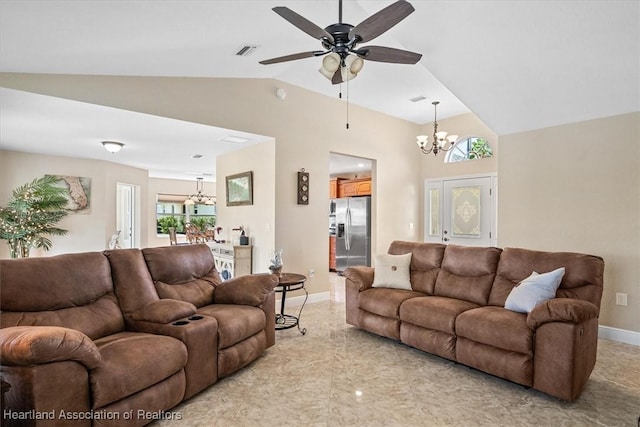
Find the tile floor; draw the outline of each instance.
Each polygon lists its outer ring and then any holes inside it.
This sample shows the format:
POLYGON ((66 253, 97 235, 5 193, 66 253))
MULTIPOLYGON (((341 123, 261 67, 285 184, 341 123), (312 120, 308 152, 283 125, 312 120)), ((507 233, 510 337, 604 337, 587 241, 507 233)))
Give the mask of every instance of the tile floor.
MULTIPOLYGON (((156 421, 154 427, 188 426, 192 427, 279 426, 569 426, 619 426, 640 427, 640 347, 600 339, 597 364, 581 397, 573 403, 567 403, 541 393, 419 351, 393 341, 357 329, 345 323, 343 278, 332 275, 334 290, 329 301, 306 305, 302 314, 302 326, 307 328, 307 334, 303 336, 295 328, 276 332, 277 344, 248 367, 226 378, 174 409, 172 416, 179 419, 156 421)), ((291 307, 291 312, 297 313, 297 307, 291 307)))

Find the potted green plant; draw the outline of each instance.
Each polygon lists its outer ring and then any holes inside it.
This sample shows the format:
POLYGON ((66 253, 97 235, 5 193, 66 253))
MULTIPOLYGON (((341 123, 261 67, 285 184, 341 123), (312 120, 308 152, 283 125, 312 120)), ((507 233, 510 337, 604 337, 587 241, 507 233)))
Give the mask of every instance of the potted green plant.
POLYGON ((46 251, 52 247, 52 242, 47 236, 67 234, 67 230, 56 227, 57 223, 69 213, 66 209, 68 190, 55 185, 58 180, 55 176, 43 176, 14 189, 6 207, 0 207, 0 239, 7 240, 10 250, 10 258, 28 257, 32 248, 42 248, 46 251))

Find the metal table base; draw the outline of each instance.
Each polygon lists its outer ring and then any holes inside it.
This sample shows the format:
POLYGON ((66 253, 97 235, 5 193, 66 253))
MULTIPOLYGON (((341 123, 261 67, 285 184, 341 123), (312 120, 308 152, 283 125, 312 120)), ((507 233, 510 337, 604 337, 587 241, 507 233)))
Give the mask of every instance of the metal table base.
POLYGON ((275 291, 282 294, 280 309, 280 313, 276 314, 275 323, 275 329, 280 330, 289 329, 297 326, 299 332, 303 335, 305 335, 307 330, 300 327, 300 320, 302 311, 308 299, 308 293, 305 287, 306 276, 294 273, 282 273, 279 283, 276 287, 275 291), (296 291, 302 289, 305 293, 305 298, 297 316, 284 313, 285 307, 286 296, 288 292, 296 291))

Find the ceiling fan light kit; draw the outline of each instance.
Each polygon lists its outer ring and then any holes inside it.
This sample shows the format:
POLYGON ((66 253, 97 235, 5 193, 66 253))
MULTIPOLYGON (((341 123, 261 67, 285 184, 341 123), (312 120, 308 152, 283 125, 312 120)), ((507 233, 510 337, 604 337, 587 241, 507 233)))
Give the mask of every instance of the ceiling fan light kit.
POLYGON ((298 28, 321 42, 324 51, 308 51, 260 61, 259 63, 265 65, 313 57, 324 56, 320 70, 321 74, 336 84, 353 79, 363 67, 364 60, 404 64, 414 64, 418 62, 422 55, 414 52, 381 46, 365 46, 357 49, 359 43, 369 42, 393 27, 415 10, 411 4, 404 0, 399 0, 376 13, 355 26, 342 22, 342 0, 339 0, 339 22, 322 28, 286 7, 274 7, 273 11, 298 28))

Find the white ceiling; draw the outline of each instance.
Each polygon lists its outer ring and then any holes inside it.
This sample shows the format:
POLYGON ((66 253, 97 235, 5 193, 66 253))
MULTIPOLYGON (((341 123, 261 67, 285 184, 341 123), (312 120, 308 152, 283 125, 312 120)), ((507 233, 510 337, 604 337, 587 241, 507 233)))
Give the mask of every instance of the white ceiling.
POLYGON ((0 88, 0 110, 1 114, 0 147, 9 150, 104 160, 148 170, 151 177, 173 179, 194 179, 201 176, 206 181, 215 182, 215 157, 234 150, 270 140, 268 137, 151 115, 4 88, 0 88), (115 154, 107 152, 102 145, 101 141, 117 141, 125 144, 122 150, 115 154), (242 138, 244 142, 230 142, 228 137, 242 138), (199 154, 201 158, 192 158, 199 154))
MULTIPOLYGON (((410 0, 417 11, 371 43, 423 53, 423 58, 416 66, 368 62, 349 88, 350 102, 421 124, 432 121, 432 100, 441 100, 438 110, 440 119, 471 111, 500 135, 640 110, 640 1, 581 0, 538 1, 466 0, 451 1, 410 0), (408 99, 422 95, 427 100, 413 104, 408 99)), ((126 1, 112 0, 90 1, 0 1, 0 72, 120 75, 274 78, 334 97, 339 90, 318 73, 319 57, 266 66, 258 64, 259 60, 300 52, 320 49, 320 43, 296 28, 269 9, 275 6, 286 6, 322 27, 338 22, 337 0, 269 1, 126 1), (234 55, 245 43, 259 46, 247 58, 234 55)), ((355 25, 393 1, 344 0, 343 21, 355 25)), ((2 101, 2 144, 5 148, 5 126, 11 126, 11 111, 22 104, 15 92, 12 104, 2 101)), ((180 142, 189 154, 198 150, 187 133, 180 142)), ((76 150, 59 139, 58 150, 76 150)), ((149 163, 147 168, 159 171, 168 165, 149 163)), ((149 142, 143 150, 158 149, 159 143, 149 142)), ((160 135, 135 136, 157 142, 160 135)))

